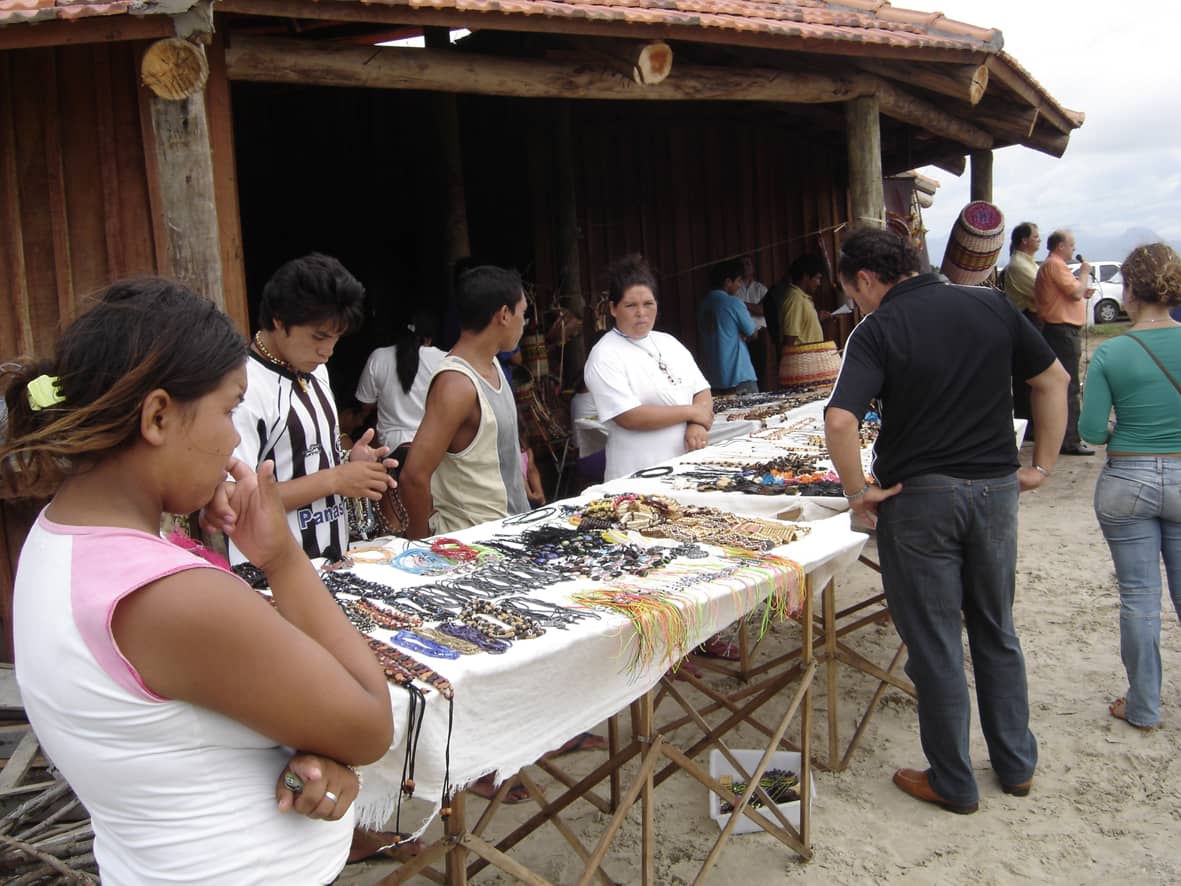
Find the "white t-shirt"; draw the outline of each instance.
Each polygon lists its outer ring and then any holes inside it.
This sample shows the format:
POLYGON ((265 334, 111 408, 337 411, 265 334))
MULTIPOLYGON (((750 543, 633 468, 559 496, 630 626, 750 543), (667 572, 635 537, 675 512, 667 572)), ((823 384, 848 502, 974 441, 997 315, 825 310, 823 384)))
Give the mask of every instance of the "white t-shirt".
MULTIPOLYGON (((317 886, 332 882, 347 861, 354 818, 352 808, 335 823, 278 811, 274 788, 291 754, 277 742, 218 712, 154 694, 117 647, 110 625, 118 602, 144 585, 183 570, 214 568, 207 562, 159 537, 126 528, 56 525, 42 513, 25 540, 14 585, 14 631, 16 675, 29 719, 47 754, 60 769, 91 816, 95 835, 94 850, 104 886, 183 884, 242 886, 280 883, 317 886)), ((241 582, 242 594, 256 593, 241 582)))
POLYGON ((679 423, 662 429, 643 431, 628 430, 611 421, 614 417, 642 405, 690 405, 696 393, 709 389, 709 384, 687 349, 671 335, 654 331, 643 339, 632 340, 613 330, 602 337, 591 351, 584 369, 585 382, 594 399, 599 418, 608 428, 605 480, 612 480, 667 460, 683 453, 686 423, 679 423), (668 373, 659 368, 658 358, 664 361, 668 373))
MULTIPOLYGON (((748 305, 760 304, 768 291, 767 287, 760 282, 752 280, 749 285, 741 285, 735 296, 748 305)), ((751 314, 756 330, 766 328, 767 324, 765 316, 751 314)))
POLYGON ((432 346, 422 346, 418 348, 419 358, 417 371, 409 391, 404 391, 397 374, 396 346, 377 349, 371 354, 361 374, 356 390, 356 397, 361 403, 377 405, 377 443, 393 449, 412 440, 422 420, 425 410, 425 402, 433 373, 447 353, 432 346))

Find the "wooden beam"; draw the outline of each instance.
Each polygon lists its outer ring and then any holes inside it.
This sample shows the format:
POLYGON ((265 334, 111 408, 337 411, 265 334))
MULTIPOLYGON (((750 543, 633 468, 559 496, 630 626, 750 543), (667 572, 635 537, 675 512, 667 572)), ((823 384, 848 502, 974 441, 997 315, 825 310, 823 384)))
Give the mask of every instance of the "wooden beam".
POLYGON ((238 191, 236 159, 230 87, 225 68, 225 34, 217 31, 208 47, 210 76, 205 89, 205 97, 214 180, 214 187, 222 272, 222 287, 225 310, 243 335, 248 335, 251 327, 244 264, 244 252, 238 191))
POLYGON ((13 309, 13 318, 16 329, 14 340, 19 353, 32 356, 34 352, 34 333, 29 301, 28 281, 22 225, 20 178, 17 164, 15 127, 13 119, 12 80, 9 59, 0 56, 0 210, 5 215, 0 225, 1 257, 6 251, 9 262, 9 277, 6 296, 13 309))
POLYGON ((76 45, 93 43, 135 41, 173 36, 176 32, 170 16, 153 14, 144 16, 119 15, 106 17, 96 17, 70 21, 56 21, 10 26, 0 28, 0 50, 76 45))
POLYGON ((973 151, 970 156, 971 167, 970 184, 970 201, 993 202, 993 151, 973 151))
POLYGON ((575 39, 574 44, 578 50, 594 63, 610 67, 641 85, 655 85, 667 78, 673 67, 673 50, 664 41, 605 40, 575 39))
POLYGON ((799 34, 798 24, 785 21, 781 30, 772 32, 701 26, 701 14, 693 13, 694 24, 646 23, 596 20, 591 18, 412 7, 382 2, 350 3, 309 0, 217 0, 216 13, 239 13, 253 16, 402 25, 437 25, 442 27, 599 37, 673 41, 766 48, 783 52, 806 52, 830 55, 969 64, 979 64, 991 54, 985 51, 889 45, 848 40, 825 40, 799 34))
POLYGON ((882 173, 879 103, 877 96, 857 97, 846 104, 847 142, 849 177, 849 189, 852 212, 851 222, 854 227, 883 227, 885 215, 882 173))
POLYGON ((884 80, 868 75, 864 75, 875 83, 872 89, 879 99, 880 113, 974 149, 990 149, 993 144, 992 136, 978 127, 900 89, 884 80))
POLYGON ((1020 144, 1029 147, 1057 158, 1062 157, 1068 145, 1069 135, 1065 133, 1046 132, 1043 130, 1039 130, 1025 138, 1018 140, 1020 144))
POLYGON ((393 47, 370 48, 336 45, 310 45, 299 40, 234 36, 226 53, 230 80, 435 91, 534 98, 625 99, 666 101, 743 100, 805 103, 840 102, 877 87, 858 78, 765 69, 742 69, 678 66, 676 75, 658 84, 643 87, 607 67, 588 65, 573 66, 544 61, 486 56, 440 50, 393 47))
POLYGON ((170 274, 198 293, 210 298, 224 310, 223 278, 212 154, 204 92, 179 101, 162 99, 153 94, 148 98, 159 178, 161 206, 168 238, 170 274))
POLYGON ((931 160, 931 164, 958 177, 963 175, 967 167, 967 160, 965 156, 960 155, 931 160))
POLYGON ((868 59, 860 63, 860 67, 870 73, 897 81, 906 86, 915 86, 955 98, 974 106, 980 101, 987 89, 989 70, 986 64, 961 65, 951 64, 940 66, 911 63, 904 65, 897 65, 873 59, 868 59))
POLYGON ((1085 119, 1085 114, 1079 112, 1060 110, 1047 100, 1028 79, 1020 74, 1008 59, 1002 56, 991 56, 987 62, 991 77, 995 82, 999 82, 1029 105, 1039 110, 1040 114, 1053 126, 1066 134, 1081 126, 1085 119))

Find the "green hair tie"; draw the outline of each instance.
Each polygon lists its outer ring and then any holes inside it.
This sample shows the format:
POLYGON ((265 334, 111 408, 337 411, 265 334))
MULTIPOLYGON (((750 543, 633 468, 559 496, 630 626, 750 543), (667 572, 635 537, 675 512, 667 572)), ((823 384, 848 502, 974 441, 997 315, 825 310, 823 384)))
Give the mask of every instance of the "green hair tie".
POLYGON ((65 397, 61 390, 60 381, 58 377, 42 374, 28 383, 27 390, 30 407, 34 412, 55 406, 65 401, 65 397))

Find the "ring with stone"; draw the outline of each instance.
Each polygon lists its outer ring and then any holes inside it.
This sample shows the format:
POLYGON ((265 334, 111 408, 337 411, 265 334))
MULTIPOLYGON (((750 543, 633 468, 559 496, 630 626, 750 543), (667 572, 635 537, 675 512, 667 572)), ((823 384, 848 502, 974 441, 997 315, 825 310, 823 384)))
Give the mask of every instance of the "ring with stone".
POLYGON ((338 798, 336 794, 330 791, 324 791, 324 798, 330 800, 334 805, 338 802, 338 798))
POLYGON ((294 793, 300 793, 304 788, 304 783, 301 777, 292 771, 288 769, 284 774, 283 779, 283 783, 286 788, 294 793))

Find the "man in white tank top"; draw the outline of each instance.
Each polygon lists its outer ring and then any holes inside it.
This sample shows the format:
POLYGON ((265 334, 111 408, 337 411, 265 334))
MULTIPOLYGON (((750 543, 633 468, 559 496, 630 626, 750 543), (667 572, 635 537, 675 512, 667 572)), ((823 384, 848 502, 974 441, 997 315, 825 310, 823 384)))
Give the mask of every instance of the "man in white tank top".
POLYGON ((453 531, 527 510, 514 394, 496 362, 496 353, 515 349, 523 332, 526 299, 518 273, 488 265, 470 269, 460 277, 457 298, 462 328, 460 338, 434 374, 427 397, 425 413, 399 481, 409 520, 407 536, 414 539, 453 531))

